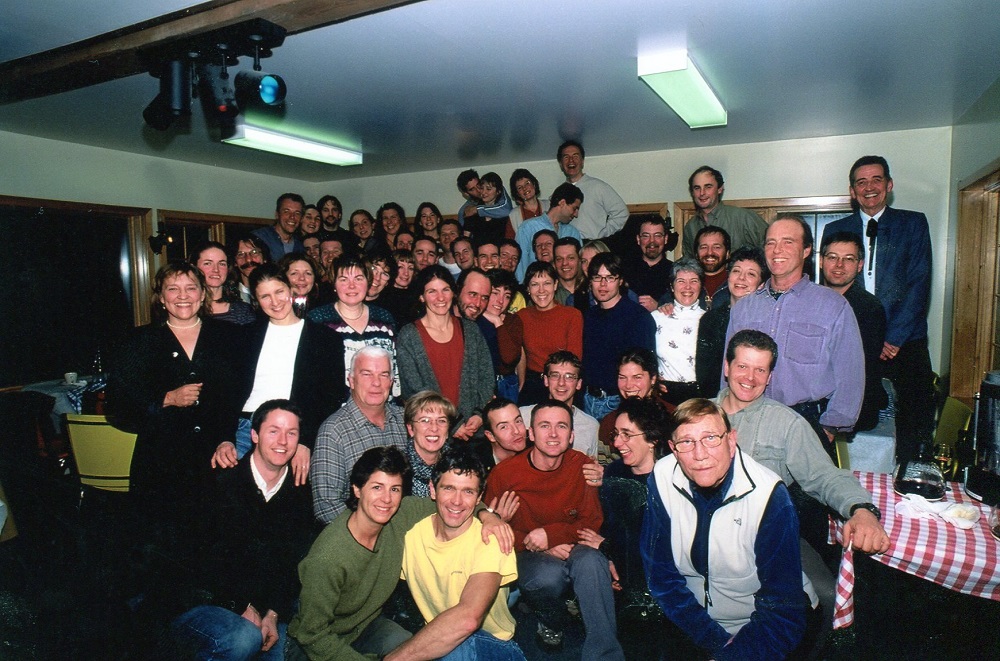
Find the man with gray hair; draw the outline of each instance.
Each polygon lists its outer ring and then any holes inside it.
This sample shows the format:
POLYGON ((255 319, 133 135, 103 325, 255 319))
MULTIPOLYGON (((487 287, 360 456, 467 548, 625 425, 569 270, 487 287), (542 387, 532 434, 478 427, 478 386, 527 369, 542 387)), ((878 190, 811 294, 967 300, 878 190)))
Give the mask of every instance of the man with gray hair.
POLYGON ((651 314, 656 327, 656 351, 661 382, 665 383, 667 389, 666 400, 675 405, 699 394, 695 368, 695 359, 697 348, 698 325, 705 312, 699 302, 704 272, 698 261, 689 257, 684 257, 673 264, 671 288, 674 299, 673 310, 669 315, 658 309, 651 314))
POLYGON ((406 446, 407 438, 402 408, 388 401, 394 380, 391 355, 381 347, 365 346, 353 356, 348 381, 352 395, 343 407, 325 420, 319 429, 312 458, 310 476, 312 487, 314 513, 319 522, 328 523, 346 509, 345 501, 349 494, 349 475, 354 464, 365 451, 373 447, 393 445, 402 450, 406 446))

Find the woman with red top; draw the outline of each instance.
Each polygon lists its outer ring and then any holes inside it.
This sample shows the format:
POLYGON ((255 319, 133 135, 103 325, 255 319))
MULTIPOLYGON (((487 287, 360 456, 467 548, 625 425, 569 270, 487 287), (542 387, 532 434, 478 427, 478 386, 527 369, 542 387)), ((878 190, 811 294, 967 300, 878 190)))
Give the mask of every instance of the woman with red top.
POLYGON ((423 390, 432 390, 441 394, 456 405, 458 412, 458 423, 451 435, 458 440, 469 440, 482 424, 481 408, 494 396, 495 380, 492 359, 487 345, 475 322, 454 316, 452 309, 456 284, 447 269, 439 265, 430 265, 418 274, 415 286, 425 310, 423 316, 400 330, 397 343, 397 359, 402 396, 408 398, 423 390))
POLYGON ((534 262, 527 268, 524 283, 532 303, 515 314, 521 321, 522 330, 519 337, 512 336, 512 330, 504 331, 509 327, 515 329, 514 325, 505 324, 498 329, 498 340, 501 350, 501 358, 507 360, 512 345, 521 351, 526 369, 524 381, 518 401, 521 406, 534 405, 549 397, 548 392, 543 383, 541 374, 548 356, 559 350, 568 350, 581 358, 583 347, 583 316, 576 308, 560 305, 555 298, 558 276, 552 264, 545 262, 534 262))

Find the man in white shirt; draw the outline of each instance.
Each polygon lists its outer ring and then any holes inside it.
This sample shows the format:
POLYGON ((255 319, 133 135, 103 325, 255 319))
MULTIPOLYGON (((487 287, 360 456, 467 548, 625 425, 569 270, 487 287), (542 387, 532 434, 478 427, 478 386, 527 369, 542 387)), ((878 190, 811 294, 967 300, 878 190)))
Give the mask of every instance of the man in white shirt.
POLYGON ((575 224, 584 238, 591 239, 603 238, 615 233, 623 227, 629 215, 628 208, 619 194, 608 183, 583 173, 585 153, 582 144, 574 140, 567 140, 560 145, 557 152, 557 159, 568 183, 575 184, 584 194, 584 200, 575 224))

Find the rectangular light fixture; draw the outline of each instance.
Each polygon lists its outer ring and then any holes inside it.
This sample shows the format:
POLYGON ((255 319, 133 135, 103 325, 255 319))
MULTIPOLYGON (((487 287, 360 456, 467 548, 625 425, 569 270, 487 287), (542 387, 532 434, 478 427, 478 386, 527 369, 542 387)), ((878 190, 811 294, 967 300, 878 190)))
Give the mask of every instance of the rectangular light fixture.
POLYGON ((231 137, 223 138, 223 142, 236 145, 304 159, 342 166, 362 164, 364 154, 360 152, 258 127, 237 121, 235 132, 231 137))
POLYGON ((693 129, 727 125, 727 112, 685 51, 665 55, 661 54, 638 57, 638 76, 672 109, 693 129))

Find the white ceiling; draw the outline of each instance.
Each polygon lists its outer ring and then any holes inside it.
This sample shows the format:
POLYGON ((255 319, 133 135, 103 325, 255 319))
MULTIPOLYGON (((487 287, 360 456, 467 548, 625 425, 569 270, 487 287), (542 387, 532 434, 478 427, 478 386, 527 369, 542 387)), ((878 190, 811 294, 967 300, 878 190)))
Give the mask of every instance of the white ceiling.
MULTIPOLYGON (((539 1, 426 0, 287 38, 263 67, 284 77, 290 90, 281 123, 285 129, 321 134, 364 151, 364 166, 341 169, 216 143, 196 107, 190 126, 161 133, 143 126, 141 111, 157 92, 158 82, 146 74, 66 93, 0 106, 0 129, 181 160, 315 181, 554 158, 555 146, 566 137, 579 137, 593 155, 952 125, 1000 75, 1000 21, 996 20, 997 0, 969 0, 947 3, 924 0, 714 0, 539 1), (729 112, 728 127, 692 131, 635 76, 639 50, 685 45, 729 112)), ((181 0, 5 0, 0 33, 0 62, 56 47, 198 3, 181 0)))

